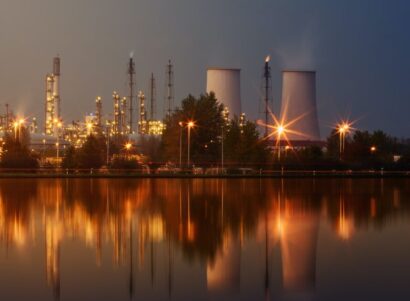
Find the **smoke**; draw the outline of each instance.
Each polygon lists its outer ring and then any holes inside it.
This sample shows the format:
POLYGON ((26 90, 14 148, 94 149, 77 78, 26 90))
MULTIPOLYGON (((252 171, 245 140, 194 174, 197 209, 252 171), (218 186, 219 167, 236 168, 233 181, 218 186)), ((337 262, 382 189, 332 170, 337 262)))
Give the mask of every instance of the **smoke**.
POLYGON ((283 69, 308 70, 315 70, 317 67, 317 62, 315 54, 317 50, 316 48, 318 44, 317 37, 314 33, 315 31, 313 26, 306 26, 303 32, 299 35, 294 36, 294 38, 283 42, 280 46, 275 49, 275 53, 279 63, 283 69))

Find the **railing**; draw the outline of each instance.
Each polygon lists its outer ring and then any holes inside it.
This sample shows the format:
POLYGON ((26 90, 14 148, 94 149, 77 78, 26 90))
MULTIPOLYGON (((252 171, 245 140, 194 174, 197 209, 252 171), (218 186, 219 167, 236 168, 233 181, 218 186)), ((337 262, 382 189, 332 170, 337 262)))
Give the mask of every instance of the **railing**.
POLYGON ((0 168, 0 177, 98 177, 201 177, 205 178, 220 177, 250 177, 254 178, 259 177, 349 177, 410 177, 410 171, 376 170, 290 170, 280 169, 281 170, 241 168, 231 169, 212 168, 208 169, 202 168, 187 169, 173 168, 159 168, 155 170, 150 170, 146 168, 130 169, 75 169, 53 168, 23 169, 0 168))

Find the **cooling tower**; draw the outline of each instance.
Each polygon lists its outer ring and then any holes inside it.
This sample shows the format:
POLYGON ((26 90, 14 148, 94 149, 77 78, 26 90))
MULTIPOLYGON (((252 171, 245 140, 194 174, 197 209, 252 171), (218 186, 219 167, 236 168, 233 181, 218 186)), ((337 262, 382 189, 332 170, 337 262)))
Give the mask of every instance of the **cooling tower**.
POLYGON ((287 133, 288 140, 303 140, 320 141, 320 136, 319 125, 318 121, 316 103, 316 73, 313 71, 283 71, 282 94, 281 120, 286 124, 293 121, 296 121, 290 125, 288 129, 299 133, 301 134, 287 133))
POLYGON ((301 214, 295 214, 294 216, 285 218, 281 242, 282 262, 283 286, 286 292, 302 292, 307 293, 315 289, 316 277, 316 249, 319 226, 319 217, 317 213, 305 213, 301 214))
POLYGON ((207 286, 209 291, 215 293, 220 293, 226 291, 231 291, 231 292, 239 290, 240 282, 240 277, 241 247, 239 241, 229 236, 224 242, 222 253, 218 253, 213 263, 208 263, 207 268, 207 286))
POLYGON ((240 69, 211 68, 207 69, 207 87, 206 89, 207 93, 214 92, 219 102, 225 105, 229 109, 231 119, 235 115, 239 117, 242 112, 241 109, 240 84, 240 69))

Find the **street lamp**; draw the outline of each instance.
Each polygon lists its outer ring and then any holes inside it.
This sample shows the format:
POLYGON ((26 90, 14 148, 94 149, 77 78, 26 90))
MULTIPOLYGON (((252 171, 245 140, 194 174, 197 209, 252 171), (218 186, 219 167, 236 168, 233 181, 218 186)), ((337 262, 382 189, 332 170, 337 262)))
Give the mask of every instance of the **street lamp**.
POLYGON ((107 167, 109 165, 109 161, 110 155, 109 156, 110 148, 109 150, 110 143, 110 139, 111 131, 110 127, 111 123, 108 121, 106 121, 106 135, 107 139, 106 144, 106 163, 107 167))
POLYGON ((280 163, 281 155, 281 137, 282 135, 285 131, 285 127, 281 124, 280 123, 277 127, 276 131, 277 135, 278 152, 278 160, 280 163))
POLYGON ((181 170, 182 168, 182 134, 183 122, 181 121, 178 123, 180 128, 179 143, 179 164, 181 170))
POLYGON ((188 139, 188 147, 187 162, 189 168, 190 165, 190 135, 191 127, 192 129, 195 125, 193 121, 188 121, 187 125, 188 139))
POLYGON ((338 125, 337 130, 339 134, 339 155, 340 161, 342 158, 342 154, 344 153, 345 145, 345 135, 349 133, 351 128, 349 123, 347 122, 342 122, 342 123, 338 125))
POLYGON ((59 159, 59 142, 55 142, 57 143, 54 145, 56 145, 56 149, 57 161, 57 165, 58 167, 59 159))
POLYGON ((127 155, 127 159, 129 159, 129 152, 132 147, 132 144, 129 142, 128 141, 125 145, 125 147, 127 155))

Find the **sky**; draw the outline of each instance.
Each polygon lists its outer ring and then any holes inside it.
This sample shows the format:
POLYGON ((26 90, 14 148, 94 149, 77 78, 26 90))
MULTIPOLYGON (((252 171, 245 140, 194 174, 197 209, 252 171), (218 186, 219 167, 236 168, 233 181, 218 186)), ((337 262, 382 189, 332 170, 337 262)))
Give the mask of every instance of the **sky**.
POLYGON ((0 0, 0 113, 7 102, 17 114, 44 120, 45 75, 52 71, 52 58, 58 54, 61 58, 61 81, 62 114, 65 122, 82 119, 85 113, 94 112, 94 97, 102 95, 105 113, 110 113, 112 90, 127 96, 127 62, 131 51, 135 53, 137 88, 148 94, 151 71, 156 75, 158 111, 162 112, 165 88, 165 67, 169 59, 173 60, 175 71, 175 99, 176 105, 189 94, 198 95, 206 90, 206 67, 213 66, 241 68, 242 107, 250 119, 261 118, 260 94, 262 70, 265 57, 271 55, 274 102, 273 111, 279 111, 281 90, 281 69, 312 69, 317 71, 317 101, 322 137, 326 136, 337 121, 348 117, 357 122, 354 127, 365 130, 383 129, 390 134, 402 137, 410 137, 410 36, 408 32, 410 25, 410 2, 406 0, 308 0, 77 0, 0 0))

